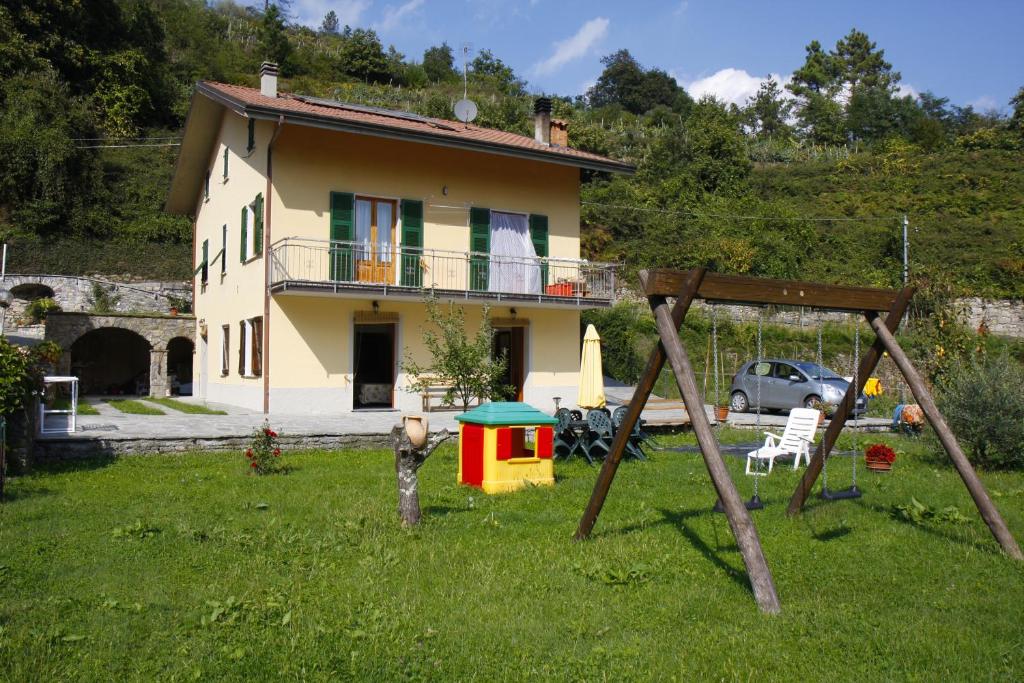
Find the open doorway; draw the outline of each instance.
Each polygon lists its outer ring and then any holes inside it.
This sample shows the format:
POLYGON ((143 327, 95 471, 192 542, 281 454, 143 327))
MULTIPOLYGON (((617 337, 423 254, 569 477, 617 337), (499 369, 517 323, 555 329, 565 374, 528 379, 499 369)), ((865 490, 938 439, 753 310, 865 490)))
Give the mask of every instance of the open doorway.
POLYGON ((354 385, 353 409, 389 409, 393 407, 394 398, 396 325, 392 323, 386 324, 362 324, 356 323, 355 328, 353 353, 354 385))
POLYGON ((190 339, 183 337, 176 337, 169 342, 167 348, 167 381, 172 394, 193 395, 193 366, 194 344, 190 339))
POLYGON ((508 358, 505 374, 502 379, 502 385, 512 387, 512 394, 507 396, 505 400, 522 401, 526 373, 525 368, 525 327, 518 326, 514 327, 495 327, 494 332, 494 337, 492 345, 492 356, 497 359, 504 355, 508 358))

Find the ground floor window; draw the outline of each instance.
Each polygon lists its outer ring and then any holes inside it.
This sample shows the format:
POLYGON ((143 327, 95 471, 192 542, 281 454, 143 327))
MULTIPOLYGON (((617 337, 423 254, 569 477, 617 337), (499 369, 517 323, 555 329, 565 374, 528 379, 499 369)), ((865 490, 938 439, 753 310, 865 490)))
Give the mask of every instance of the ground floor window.
POLYGON ((227 376, 229 373, 230 325, 222 325, 222 332, 221 376, 227 376))
POLYGON ((262 339, 263 317, 258 317, 240 321, 240 334, 241 338, 239 352, 239 375, 246 377, 259 377, 262 373, 262 339))

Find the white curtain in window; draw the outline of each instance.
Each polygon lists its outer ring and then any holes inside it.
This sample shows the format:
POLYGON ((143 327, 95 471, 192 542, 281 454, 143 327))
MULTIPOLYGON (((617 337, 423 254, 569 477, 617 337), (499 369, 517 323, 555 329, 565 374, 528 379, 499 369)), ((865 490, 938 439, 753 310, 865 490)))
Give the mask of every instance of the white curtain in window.
POLYGON ((541 279, 539 263, 529 233, 527 215, 491 211, 490 223, 489 292, 541 294, 541 279))
POLYGON ((377 202, 377 222, 377 240, 376 244, 377 254, 377 260, 389 263, 392 259, 391 254, 391 238, 393 219, 392 212, 392 204, 388 202, 377 202))
POLYGON ((363 260, 367 260, 371 258, 371 250, 372 202, 360 199, 356 201, 355 237, 357 244, 355 250, 357 259, 363 260))

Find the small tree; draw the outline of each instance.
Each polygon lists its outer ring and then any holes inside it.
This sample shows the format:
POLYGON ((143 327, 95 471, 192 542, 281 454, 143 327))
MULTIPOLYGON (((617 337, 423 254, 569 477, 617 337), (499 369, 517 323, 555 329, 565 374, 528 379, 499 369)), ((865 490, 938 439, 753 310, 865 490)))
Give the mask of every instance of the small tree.
POLYGON ((402 368, 412 379, 410 386, 415 391, 426 391, 439 384, 449 387, 441 401, 445 406, 452 406, 458 401, 464 413, 474 397, 486 400, 505 397, 509 388, 501 384, 507 368, 507 357, 492 358, 492 345, 494 333, 489 316, 489 307, 484 307, 479 328, 473 336, 467 334, 464 309, 450 303, 447 311, 442 310, 435 299, 426 299, 427 321, 438 330, 423 329, 423 341, 432 358, 430 366, 423 366, 407 355, 402 368))

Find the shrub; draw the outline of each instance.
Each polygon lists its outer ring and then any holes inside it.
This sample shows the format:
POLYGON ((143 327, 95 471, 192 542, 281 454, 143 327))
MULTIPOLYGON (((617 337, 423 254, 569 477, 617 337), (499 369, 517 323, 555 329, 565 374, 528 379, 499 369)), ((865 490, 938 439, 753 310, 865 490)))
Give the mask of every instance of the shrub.
POLYGON ((633 384, 638 381, 645 366, 645 358, 641 356, 638 346, 647 344, 652 336, 657 334, 653 319, 641 306, 627 302, 621 302, 610 308, 585 311, 582 316, 582 324, 593 324, 601 337, 603 371, 607 375, 626 384, 633 384))
POLYGON ((45 366, 59 360, 61 353, 60 346, 53 342, 44 342, 36 347, 14 346, 4 337, 0 337, 0 415, 9 416, 19 410, 29 406, 32 396, 42 391, 42 380, 45 366))
POLYGON ((974 464, 991 468, 1023 468, 1024 462, 1024 367, 1004 354, 998 357, 981 359, 975 358, 957 365, 947 374, 936 398, 939 408, 974 464))
POLYGON ((24 316, 27 321, 31 324, 39 324, 45 320, 49 312, 62 310, 61 306, 52 298, 48 297, 43 297, 32 301, 26 306, 24 316))
POLYGON ((268 422, 264 421, 263 425, 254 431, 251 439, 249 448, 244 452, 252 473, 258 475, 270 474, 279 470, 279 458, 281 454, 278 439, 278 433, 271 429, 268 422))

